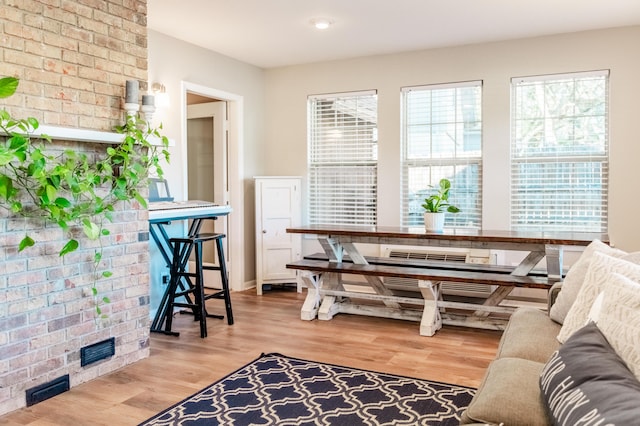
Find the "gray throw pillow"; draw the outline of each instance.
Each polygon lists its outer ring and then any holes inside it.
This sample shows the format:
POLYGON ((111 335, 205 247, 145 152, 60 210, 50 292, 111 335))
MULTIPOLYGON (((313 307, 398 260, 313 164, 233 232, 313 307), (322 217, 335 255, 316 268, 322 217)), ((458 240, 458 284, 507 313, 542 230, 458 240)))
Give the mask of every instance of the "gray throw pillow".
POLYGON ((551 357, 543 369, 540 378, 541 394, 549 415, 555 425, 576 425, 580 424, 623 425, 638 424, 640 417, 640 383, 626 366, 624 362, 611 347, 604 336, 594 323, 590 323, 576 332, 551 357))

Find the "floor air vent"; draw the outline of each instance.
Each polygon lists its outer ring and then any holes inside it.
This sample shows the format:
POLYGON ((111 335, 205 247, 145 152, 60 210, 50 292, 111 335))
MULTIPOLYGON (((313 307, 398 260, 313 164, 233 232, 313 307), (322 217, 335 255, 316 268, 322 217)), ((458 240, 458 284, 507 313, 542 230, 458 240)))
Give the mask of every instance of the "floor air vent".
POLYGON ((69 375, 65 375, 51 381, 26 390, 26 405, 31 406, 69 390, 70 386, 69 375))
POLYGON ((103 359, 111 357, 115 354, 115 338, 111 338, 82 348, 81 349, 81 366, 85 366, 103 359))

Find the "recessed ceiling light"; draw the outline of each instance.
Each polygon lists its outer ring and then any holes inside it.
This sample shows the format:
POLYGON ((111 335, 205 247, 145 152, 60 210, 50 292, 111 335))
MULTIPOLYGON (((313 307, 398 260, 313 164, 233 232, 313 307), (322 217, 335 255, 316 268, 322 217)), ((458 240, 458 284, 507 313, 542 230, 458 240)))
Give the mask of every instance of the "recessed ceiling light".
POLYGON ((333 22, 330 20, 326 18, 315 18, 311 20, 311 23, 316 29, 323 30, 327 29, 333 22))

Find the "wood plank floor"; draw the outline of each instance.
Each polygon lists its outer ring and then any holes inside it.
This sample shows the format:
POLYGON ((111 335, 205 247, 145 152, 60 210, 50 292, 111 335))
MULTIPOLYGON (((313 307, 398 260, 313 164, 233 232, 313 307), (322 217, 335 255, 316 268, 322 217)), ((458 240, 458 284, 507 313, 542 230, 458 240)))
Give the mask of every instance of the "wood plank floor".
MULTIPOLYGON (((256 297, 255 290, 232 294, 235 323, 232 327, 222 321, 211 319, 208 324, 209 338, 200 339, 197 324, 187 315, 176 315, 174 330, 182 332, 179 337, 151 334, 151 357, 75 388, 65 393, 36 405, 0 417, 0 425, 134 425, 199 390, 258 357, 262 353, 275 352, 294 357, 475 387, 479 385, 486 368, 495 355, 501 332, 446 326, 432 337, 419 337, 419 323, 339 314, 331 321, 300 321, 299 315, 304 296, 290 287, 274 289, 256 297)), ((212 312, 223 309, 218 301, 210 301, 212 312)))

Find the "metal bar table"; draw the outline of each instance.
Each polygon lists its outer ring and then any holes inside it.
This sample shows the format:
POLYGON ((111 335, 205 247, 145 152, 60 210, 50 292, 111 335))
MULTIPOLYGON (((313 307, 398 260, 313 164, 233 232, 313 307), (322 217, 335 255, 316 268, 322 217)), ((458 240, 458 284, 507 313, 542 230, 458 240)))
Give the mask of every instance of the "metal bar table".
MULTIPOLYGON (((191 220, 187 236, 191 237, 198 234, 204 220, 214 220, 221 216, 226 216, 233 210, 227 205, 222 206, 207 202, 190 200, 179 202, 171 201, 149 202, 149 229, 151 237, 156 244, 167 266, 170 267, 172 262, 172 249, 169 241, 170 237, 165 228, 174 221, 191 220)), ((151 325, 151 332, 159 332, 164 333, 163 327, 167 316, 173 314, 168 311, 168 285, 164 293, 151 325)))

